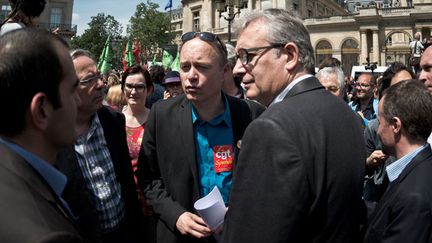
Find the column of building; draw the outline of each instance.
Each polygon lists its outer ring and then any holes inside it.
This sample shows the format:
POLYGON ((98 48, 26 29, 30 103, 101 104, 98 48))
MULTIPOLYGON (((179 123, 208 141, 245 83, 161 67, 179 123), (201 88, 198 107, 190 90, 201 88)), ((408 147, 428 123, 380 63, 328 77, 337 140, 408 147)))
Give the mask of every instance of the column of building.
POLYGON ((367 37, 366 30, 360 30, 361 36, 360 40, 361 42, 361 49, 360 64, 362 64, 366 62, 366 58, 368 57, 367 42, 367 37))
POLYGON ((379 31, 377 30, 373 30, 373 57, 371 61, 374 62, 378 62, 376 63, 380 64, 380 60, 379 39, 379 31))

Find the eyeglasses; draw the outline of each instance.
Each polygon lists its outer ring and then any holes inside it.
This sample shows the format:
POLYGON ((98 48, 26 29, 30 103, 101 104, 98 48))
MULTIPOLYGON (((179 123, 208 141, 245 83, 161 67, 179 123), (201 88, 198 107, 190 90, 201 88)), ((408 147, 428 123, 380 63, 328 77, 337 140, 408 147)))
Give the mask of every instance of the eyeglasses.
POLYGON ((87 78, 88 79, 81 80, 78 82, 82 85, 88 86, 92 86, 95 82, 99 81, 102 77, 100 74, 96 74, 95 76, 87 78))
POLYGON ((223 52, 227 55, 227 50, 225 44, 221 41, 219 37, 218 37, 212 33, 208 32, 188 32, 184 34, 183 34, 181 38, 181 41, 184 43, 196 37, 197 36, 199 36, 200 39, 207 42, 213 42, 218 41, 219 45, 223 52))
POLYGON ((257 55, 257 53, 250 53, 248 52, 255 51, 256 51, 264 49, 279 48, 285 46, 285 44, 280 43, 276 43, 268 46, 259 47, 251 48, 240 48, 237 53, 237 59, 241 59, 240 60, 243 65, 247 65, 251 60, 253 58, 248 58, 251 56, 257 55))
POLYGON ((372 85, 366 84, 364 84, 356 83, 356 87, 360 87, 365 89, 371 86, 372 85))
POLYGON ((142 92, 146 89, 146 85, 144 84, 134 84, 126 83, 125 86, 125 90, 129 92, 131 92, 134 88, 136 92, 142 92))

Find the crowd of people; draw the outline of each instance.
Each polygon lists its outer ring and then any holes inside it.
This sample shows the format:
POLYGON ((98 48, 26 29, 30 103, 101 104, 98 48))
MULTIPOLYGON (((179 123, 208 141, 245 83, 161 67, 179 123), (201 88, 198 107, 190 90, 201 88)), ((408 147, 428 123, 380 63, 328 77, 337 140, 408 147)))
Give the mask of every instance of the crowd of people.
MULTIPOLYGON (((179 73, 153 65, 149 70, 139 65, 130 66, 120 75, 113 73, 105 76, 100 73, 92 53, 81 49, 71 50, 66 42, 55 34, 33 28, 18 28, 0 36, 0 103, 6 117, 0 121, 0 189, 5 195, 0 201, 0 216, 5 222, 0 228, 0 242, 124 242, 128 243, 149 242, 176 243, 185 242, 221 242, 225 243, 260 242, 432 242, 432 151, 430 146, 432 127, 432 48, 421 46, 418 67, 393 62, 381 76, 367 71, 357 76, 351 91, 338 59, 329 58, 316 65, 309 34, 302 21, 285 9, 268 9, 249 13, 236 21, 237 42, 235 47, 224 43, 215 34, 208 32, 187 32, 181 37, 179 73), (227 209, 223 226, 211 228, 194 208, 194 203, 214 189, 218 188, 227 209)), ((415 51, 421 45, 414 43, 415 51)))

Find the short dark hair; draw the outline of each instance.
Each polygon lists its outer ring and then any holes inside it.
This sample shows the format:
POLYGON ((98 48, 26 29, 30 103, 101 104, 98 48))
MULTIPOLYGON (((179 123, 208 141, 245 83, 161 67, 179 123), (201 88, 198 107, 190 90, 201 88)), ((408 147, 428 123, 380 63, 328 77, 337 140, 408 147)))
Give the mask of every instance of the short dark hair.
POLYGON ((341 62, 337 58, 331 57, 326 57, 326 58, 322 60, 318 66, 319 71, 320 70, 326 67, 341 67, 341 62))
POLYGON ((378 91, 379 97, 381 98, 385 89, 387 89, 390 85, 392 78, 398 73, 405 70, 406 71, 410 74, 413 79, 415 76, 411 68, 409 68, 404 64, 400 62, 394 62, 383 72, 378 91))
POLYGON ((25 16, 34 18, 35 17, 39 17, 45 8, 46 2, 45 0, 10 0, 10 2, 12 9, 11 13, 8 16, 0 25, 0 26, 7 22, 9 19, 13 19, 17 17, 19 11, 23 11, 21 12, 26 15, 25 16))
POLYGON ((13 136, 19 134, 23 129, 25 125, 25 115, 26 111, 30 106, 31 101, 35 94, 39 92, 45 93, 48 99, 56 109, 61 107, 59 92, 59 85, 64 76, 64 68, 59 56, 59 46, 63 46, 67 48, 58 36, 54 35, 42 30, 31 28, 26 28, 9 32, 0 38, 0 105, 1 109, 4 114, 10 114, 7 119, 0 119, 0 133, 9 136, 13 136))
POLYGON ((393 118, 397 117, 402 121, 402 126, 407 132, 411 139, 418 140, 427 140, 432 130, 432 96, 424 85, 417 80, 408 80, 397 83, 385 90, 384 95, 383 112, 382 110, 383 118, 389 123, 393 123, 393 118))
POLYGON ((147 87, 153 87, 153 83, 152 83, 150 75, 148 71, 140 65, 136 64, 126 69, 122 76, 122 80, 121 85, 122 90, 124 90, 125 82, 127 77, 134 74, 142 74, 145 80, 146 86, 147 87))
POLYGON ((152 82, 158 84, 162 84, 163 80, 165 76, 165 70, 163 66, 157 65, 152 65, 150 68, 150 74, 152 82))

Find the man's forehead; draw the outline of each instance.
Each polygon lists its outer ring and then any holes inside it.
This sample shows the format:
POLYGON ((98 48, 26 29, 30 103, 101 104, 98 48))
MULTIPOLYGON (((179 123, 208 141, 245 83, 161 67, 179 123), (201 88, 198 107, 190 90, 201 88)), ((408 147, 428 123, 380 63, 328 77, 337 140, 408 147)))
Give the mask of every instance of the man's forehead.
POLYGON ((236 51, 240 48, 245 48, 256 47, 257 43, 261 44, 266 43, 267 45, 268 41, 266 39, 267 28, 264 20, 262 19, 258 19, 251 22, 243 29, 241 31, 238 37, 237 45, 236 46, 236 51))
POLYGON ((367 73, 364 73, 360 74, 357 80, 359 82, 361 81, 366 82, 370 82, 372 78, 372 75, 367 73))

